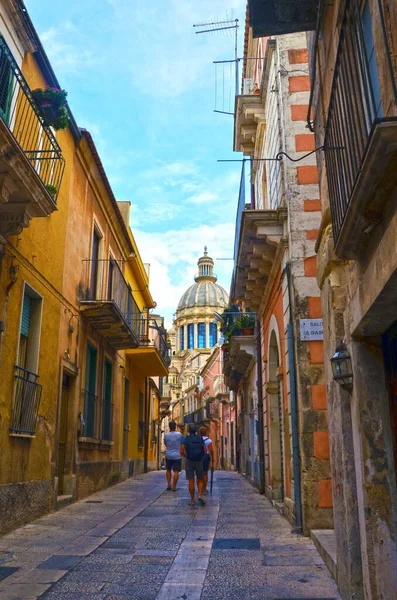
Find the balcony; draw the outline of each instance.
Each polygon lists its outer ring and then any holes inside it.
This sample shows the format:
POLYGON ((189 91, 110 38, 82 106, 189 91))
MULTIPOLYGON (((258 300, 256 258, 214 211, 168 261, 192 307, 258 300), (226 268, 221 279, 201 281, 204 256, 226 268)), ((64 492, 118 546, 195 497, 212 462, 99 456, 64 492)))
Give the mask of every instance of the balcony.
POLYGON ((224 376, 223 374, 221 375, 216 375, 214 378, 213 388, 213 392, 215 397, 228 396, 229 392, 225 382, 224 376))
POLYGON ((234 145, 234 151, 241 152, 245 155, 254 156, 259 156, 259 147, 256 153, 255 149, 257 140, 263 139, 265 127, 265 108, 264 103, 260 95, 252 93, 251 94, 237 95, 235 101, 234 145))
POLYGON ((168 367, 170 363, 169 348, 167 343, 165 330, 153 323, 147 327, 147 333, 140 336, 140 342, 139 347, 132 349, 128 349, 126 352, 127 357, 132 357, 136 360, 140 370, 147 376, 168 376, 168 367))
POLYGON ((224 321, 222 329, 226 339, 226 343, 224 347, 224 362, 223 371, 225 378, 225 383, 230 389, 235 390, 240 380, 248 371, 252 365, 256 352, 255 332, 256 326, 256 313, 230 312, 225 312, 222 316, 224 321))
POLYGON ((7 236, 18 234, 29 225, 30 219, 37 217, 48 217, 56 208, 56 201, 61 184, 65 163, 61 150, 50 128, 46 125, 27 83, 4 39, 0 35, 0 234, 7 236))
POLYGON ((133 297, 131 290, 125 279, 118 264, 114 259, 108 260, 83 260, 83 284, 82 298, 80 302, 80 309, 85 319, 96 328, 112 347, 120 349, 136 348, 140 342, 141 315, 133 297))
POLYGON ((287 218, 287 209, 284 207, 268 210, 251 209, 245 201, 245 163, 243 162, 240 185, 236 219, 234 251, 234 269, 232 277, 231 293, 232 299, 244 300, 246 304, 255 310, 258 310, 263 297, 266 286, 274 265, 279 247, 284 235, 284 224, 287 218))
MULTIPOLYGON (((357 259, 365 248, 376 225, 382 221, 385 207, 397 182, 397 118, 383 118, 381 90, 388 89, 391 84, 388 69, 384 68, 382 88, 380 88, 373 56, 369 65, 363 33, 361 15, 357 14, 356 3, 352 1, 346 3, 341 27, 325 133, 324 146, 330 204, 336 255, 343 259, 357 259)), ((386 65, 388 49, 385 44, 376 43, 375 51, 380 63, 386 65)))
POLYGON ((37 383, 38 375, 19 366, 15 366, 15 392, 11 423, 9 430, 10 433, 28 436, 32 436, 35 434, 38 411, 42 392, 42 386, 37 383))
POLYGON ((318 0, 248 0, 249 10, 249 20, 252 27, 254 38, 292 33, 302 31, 309 31, 315 29, 316 24, 318 0))

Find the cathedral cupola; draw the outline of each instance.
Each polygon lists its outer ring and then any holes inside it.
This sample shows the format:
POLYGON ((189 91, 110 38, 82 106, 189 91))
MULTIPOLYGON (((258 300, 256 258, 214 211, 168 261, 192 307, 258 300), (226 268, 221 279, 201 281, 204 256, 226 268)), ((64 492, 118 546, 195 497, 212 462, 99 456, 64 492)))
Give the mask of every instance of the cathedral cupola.
POLYGON ((217 278, 213 271, 214 266, 214 262, 212 258, 208 256, 207 247, 206 245, 204 248, 204 254, 198 261, 198 273, 195 277, 195 281, 198 282, 206 279, 216 283, 217 278))

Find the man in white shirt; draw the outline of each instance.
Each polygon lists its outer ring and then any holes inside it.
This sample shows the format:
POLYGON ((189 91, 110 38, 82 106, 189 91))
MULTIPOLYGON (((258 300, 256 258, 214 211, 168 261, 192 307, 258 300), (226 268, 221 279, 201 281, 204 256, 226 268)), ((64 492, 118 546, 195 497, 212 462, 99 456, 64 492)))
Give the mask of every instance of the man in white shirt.
POLYGON ((180 449, 182 438, 182 434, 176 431, 176 423, 172 420, 169 424, 170 432, 164 435, 164 443, 166 447, 166 468, 167 490, 175 492, 177 483, 181 469, 181 458, 180 449), (172 471, 173 473, 173 482, 172 479, 172 471))

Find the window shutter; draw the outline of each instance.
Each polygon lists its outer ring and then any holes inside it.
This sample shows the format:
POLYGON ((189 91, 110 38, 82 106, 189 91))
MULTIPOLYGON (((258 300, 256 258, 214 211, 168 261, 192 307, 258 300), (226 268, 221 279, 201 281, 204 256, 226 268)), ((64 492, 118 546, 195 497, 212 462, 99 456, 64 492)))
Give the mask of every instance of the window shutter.
POLYGON ((28 337, 30 321, 31 307, 31 303, 32 301, 30 297, 25 294, 23 300, 22 320, 21 325, 21 334, 26 337, 28 337))

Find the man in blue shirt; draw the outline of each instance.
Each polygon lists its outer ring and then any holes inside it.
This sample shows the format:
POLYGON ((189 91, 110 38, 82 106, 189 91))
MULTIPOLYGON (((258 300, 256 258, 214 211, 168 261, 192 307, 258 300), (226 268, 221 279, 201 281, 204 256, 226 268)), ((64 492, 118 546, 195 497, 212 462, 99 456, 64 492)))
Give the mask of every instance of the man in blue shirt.
POLYGON ((164 443, 166 447, 166 468, 167 490, 171 490, 175 492, 177 483, 181 469, 181 457, 180 450, 182 438, 182 434, 176 431, 176 423, 172 420, 169 424, 170 432, 164 435, 164 443), (172 486, 171 488, 172 472, 173 470, 173 477, 172 486))

